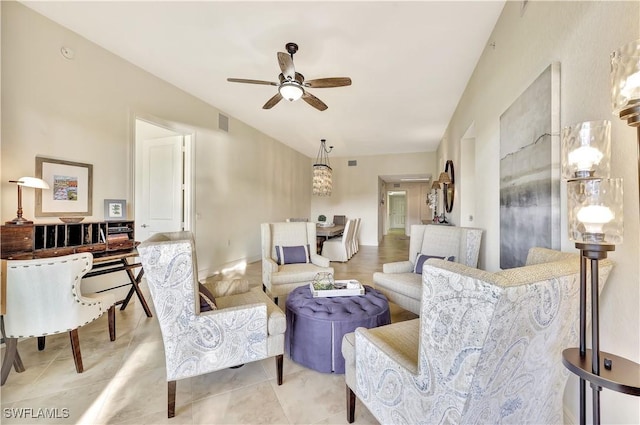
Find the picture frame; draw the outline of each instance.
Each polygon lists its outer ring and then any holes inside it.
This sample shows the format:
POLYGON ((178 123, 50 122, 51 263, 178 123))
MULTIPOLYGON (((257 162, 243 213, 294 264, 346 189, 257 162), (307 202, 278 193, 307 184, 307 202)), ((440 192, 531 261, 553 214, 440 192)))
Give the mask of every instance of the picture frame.
POLYGON ((122 220, 126 220, 127 216, 126 205, 126 200, 120 199, 104 199, 104 217, 105 221, 122 220))
POLYGON ((92 207, 93 165, 85 163, 42 157, 36 157, 36 176, 48 183, 50 189, 36 189, 35 217, 67 217, 92 216, 92 207))

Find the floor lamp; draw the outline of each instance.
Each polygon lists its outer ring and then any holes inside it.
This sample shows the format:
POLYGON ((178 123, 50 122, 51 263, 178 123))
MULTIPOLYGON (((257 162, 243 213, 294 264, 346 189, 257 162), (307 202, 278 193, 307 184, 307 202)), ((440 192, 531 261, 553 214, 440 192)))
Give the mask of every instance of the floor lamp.
MULTIPOLYGON (((600 393, 603 388, 640 397, 640 364, 600 350, 599 331, 599 302, 598 285, 599 277, 598 262, 607 257, 607 252, 615 250, 615 245, 622 242, 622 209, 623 205, 622 190, 622 179, 609 178, 610 134, 610 123, 606 121, 580 123, 562 130, 562 148, 563 176, 567 181, 567 200, 569 236, 581 253, 580 282, 580 347, 563 350, 563 364, 580 378, 580 425, 586 424, 586 381, 590 382, 592 390, 592 415, 594 424, 600 424, 600 393), (587 279, 590 272, 592 343, 591 351, 586 348, 587 279)), ((622 47, 611 54, 611 75, 613 111, 632 126, 637 127, 638 153, 638 178, 640 187, 640 39, 622 47)))

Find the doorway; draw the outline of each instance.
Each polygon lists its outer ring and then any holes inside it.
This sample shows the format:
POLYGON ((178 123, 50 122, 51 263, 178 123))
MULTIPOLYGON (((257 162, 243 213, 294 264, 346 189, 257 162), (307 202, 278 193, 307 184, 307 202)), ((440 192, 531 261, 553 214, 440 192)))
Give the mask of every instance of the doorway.
POLYGON ((136 117, 135 122, 134 214, 136 240, 143 241, 155 233, 185 230, 192 230, 192 194, 191 169, 191 156, 193 134, 173 128, 168 125, 136 117))
POLYGON ((389 229, 405 229, 406 225, 406 212, 407 200, 406 191, 388 191, 388 217, 389 229))

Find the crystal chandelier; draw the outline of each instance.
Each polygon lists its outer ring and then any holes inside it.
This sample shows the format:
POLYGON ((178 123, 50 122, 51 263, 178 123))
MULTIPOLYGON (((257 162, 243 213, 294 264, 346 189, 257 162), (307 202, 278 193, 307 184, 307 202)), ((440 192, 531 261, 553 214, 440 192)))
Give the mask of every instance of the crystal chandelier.
POLYGON ((324 196, 331 196, 332 188, 332 170, 330 166, 328 154, 334 148, 331 146, 327 149, 325 139, 321 139, 321 143, 313 168, 313 195, 324 196))

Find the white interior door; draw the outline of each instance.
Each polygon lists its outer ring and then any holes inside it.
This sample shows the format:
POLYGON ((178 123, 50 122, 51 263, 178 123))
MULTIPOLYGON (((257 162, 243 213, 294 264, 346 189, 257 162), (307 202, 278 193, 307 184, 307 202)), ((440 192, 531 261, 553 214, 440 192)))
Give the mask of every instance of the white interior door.
POLYGON ((406 195, 395 194, 390 196, 389 197, 389 218, 390 228, 403 228, 403 230, 405 226, 406 208, 406 195))
POLYGON ((141 140, 141 185, 136 197, 136 239, 143 241, 154 233, 180 231, 183 227, 183 178, 184 172, 183 147, 184 139, 182 135, 141 140))

